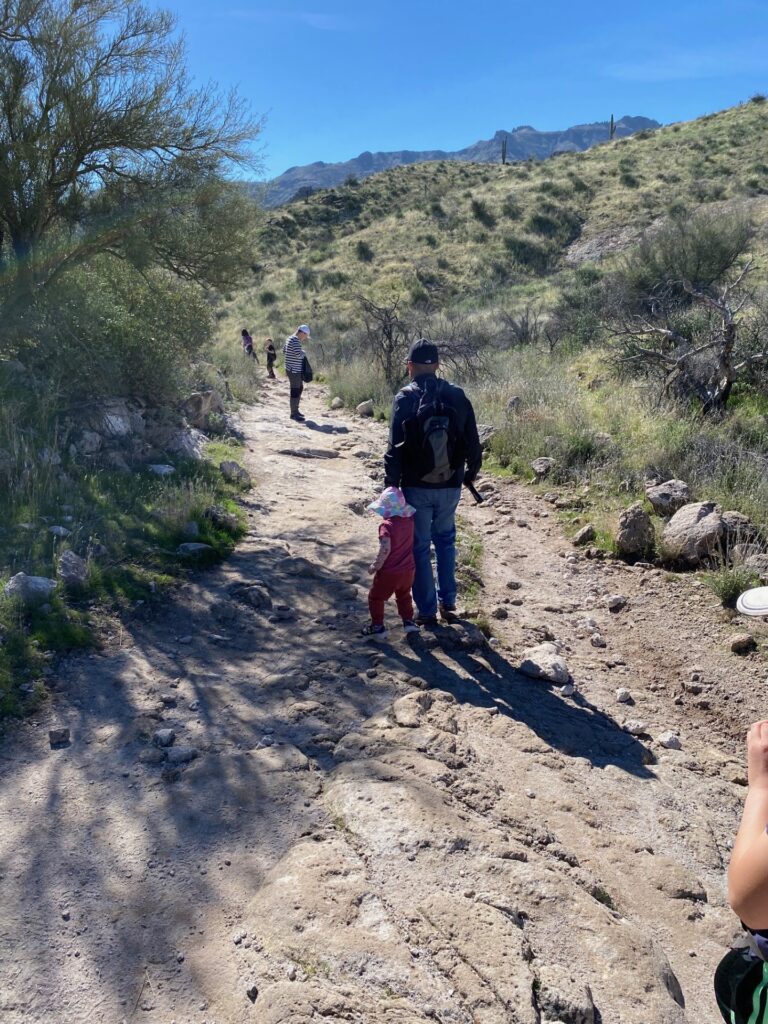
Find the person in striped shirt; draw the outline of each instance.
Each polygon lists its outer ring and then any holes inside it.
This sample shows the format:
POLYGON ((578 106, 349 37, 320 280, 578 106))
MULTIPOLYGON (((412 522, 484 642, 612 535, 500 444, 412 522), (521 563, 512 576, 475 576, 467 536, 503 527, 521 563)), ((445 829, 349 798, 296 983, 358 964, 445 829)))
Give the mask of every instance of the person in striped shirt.
POLYGON ((285 369, 290 383, 290 419, 302 422, 305 418, 299 408, 303 385, 302 373, 305 354, 303 348, 304 341, 310 337, 310 328, 306 325, 302 325, 297 328, 296 332, 286 340, 284 348, 285 369))

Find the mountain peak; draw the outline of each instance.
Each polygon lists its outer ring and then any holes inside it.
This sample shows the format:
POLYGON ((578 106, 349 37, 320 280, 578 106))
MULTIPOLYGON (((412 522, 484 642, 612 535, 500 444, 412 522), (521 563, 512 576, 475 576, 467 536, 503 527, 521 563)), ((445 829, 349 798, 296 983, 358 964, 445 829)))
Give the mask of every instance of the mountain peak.
MULTIPOLYGON (((291 168, 266 184, 264 203, 268 206, 274 207, 317 190, 337 186, 351 177, 360 178, 400 165, 443 160, 488 163, 501 162, 501 142, 506 143, 506 160, 510 162, 532 159, 542 160, 562 151, 582 151, 598 143, 608 141, 610 133, 610 121, 573 126, 561 131, 538 131, 530 125, 521 125, 511 131, 497 130, 491 139, 479 141, 461 150, 450 152, 440 150, 379 152, 365 151, 353 159, 336 163, 319 162, 291 168)), ((638 131, 659 128, 659 122, 642 116, 625 115, 614 123, 616 137, 624 137, 638 131)))

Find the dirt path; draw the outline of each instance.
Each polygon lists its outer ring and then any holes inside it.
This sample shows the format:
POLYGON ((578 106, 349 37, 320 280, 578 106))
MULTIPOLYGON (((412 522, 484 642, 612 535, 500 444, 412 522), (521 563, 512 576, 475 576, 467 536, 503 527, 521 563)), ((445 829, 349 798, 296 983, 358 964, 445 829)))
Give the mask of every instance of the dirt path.
POLYGON ((316 391, 305 404, 314 419, 302 427, 287 420, 285 387, 279 382, 243 418, 255 488, 248 501, 250 534, 227 564, 188 583, 170 604, 136 622, 103 653, 68 662, 49 707, 0 746, 0 1018, 10 1024, 149 1021, 159 1024, 306 1024, 313 1021, 468 1024, 716 1022, 710 976, 736 925, 724 902, 724 868, 743 793, 741 733, 762 708, 762 663, 734 658, 724 643, 735 627, 721 618, 712 597, 689 581, 673 584, 659 571, 587 561, 563 541, 550 506, 523 488, 498 484, 489 506, 461 508, 484 542, 482 605, 495 630, 491 645, 468 623, 407 639, 394 627, 387 645, 367 645, 355 636, 365 613, 365 567, 375 546, 375 525, 360 513, 378 486, 383 427, 324 410, 316 391), (524 647, 552 636, 562 644, 577 688, 570 698, 515 671, 524 647), (174 729, 177 757, 195 759, 173 767, 151 739, 162 728, 174 729), (47 729, 64 723, 72 729, 71 746, 51 751, 47 729), (680 734, 682 750, 666 750, 655 741, 667 729, 680 734), (622 611, 609 613, 604 598, 617 593, 627 599, 622 611), (628 718, 646 723, 639 739, 619 727, 628 718), (629 689, 633 704, 617 703, 617 687, 629 689))

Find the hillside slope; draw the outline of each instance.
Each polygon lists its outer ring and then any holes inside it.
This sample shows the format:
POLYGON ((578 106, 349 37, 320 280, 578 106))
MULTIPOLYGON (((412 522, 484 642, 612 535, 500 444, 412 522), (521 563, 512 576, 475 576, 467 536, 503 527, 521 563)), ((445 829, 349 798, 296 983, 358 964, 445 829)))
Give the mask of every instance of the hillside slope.
POLYGON ((254 285, 236 296, 221 326, 229 331, 245 322, 259 333, 280 336, 302 319, 311 319, 320 343, 337 341, 355 325, 355 295, 362 292, 376 299, 399 295, 404 303, 423 308, 470 310, 476 315, 492 315, 500 307, 515 308, 533 301, 549 302, 585 261, 604 261, 675 204, 749 203, 759 223, 765 219, 768 165, 762 156, 768 142, 768 104, 754 101, 713 115, 597 146, 587 152, 563 154, 545 161, 498 165, 441 161, 392 169, 359 182, 321 192, 269 214, 262 233, 260 264, 254 267, 254 285))
MULTIPOLYGON (((526 124, 511 131, 497 130, 492 139, 479 141, 459 151, 451 152, 437 150, 423 151, 365 152, 350 160, 333 163, 318 162, 291 168, 266 184, 262 194, 266 207, 277 207, 301 194, 340 185, 350 178, 362 178, 397 166, 444 160, 467 162, 501 162, 502 142, 507 142, 507 160, 545 159, 557 152, 582 151, 609 138, 609 121, 574 126, 560 131, 539 131, 526 124)), ((615 123, 616 137, 621 138, 642 130, 659 128, 659 123, 649 118, 625 116, 615 123)))

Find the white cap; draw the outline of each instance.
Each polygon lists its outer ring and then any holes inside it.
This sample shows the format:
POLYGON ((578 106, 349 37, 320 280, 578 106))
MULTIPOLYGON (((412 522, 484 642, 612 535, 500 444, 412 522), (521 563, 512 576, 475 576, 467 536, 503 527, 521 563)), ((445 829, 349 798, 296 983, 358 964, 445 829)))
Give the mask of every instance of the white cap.
POLYGON ((308 336, 311 334, 309 326, 305 325, 302 325, 297 328, 297 333, 301 332, 308 336))
POLYGON ((737 601, 737 610, 742 614, 750 616, 768 616, 768 587, 761 587, 748 590, 740 595, 737 601))

